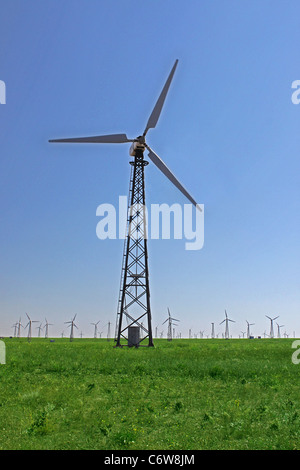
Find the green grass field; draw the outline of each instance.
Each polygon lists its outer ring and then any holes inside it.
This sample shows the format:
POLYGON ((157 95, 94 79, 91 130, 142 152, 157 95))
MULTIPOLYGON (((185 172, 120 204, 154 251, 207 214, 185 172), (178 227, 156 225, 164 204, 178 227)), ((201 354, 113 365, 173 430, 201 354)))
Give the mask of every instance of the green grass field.
POLYGON ((300 366, 291 362, 293 340, 287 339, 221 340, 155 340, 155 348, 114 349, 112 340, 76 339, 71 343, 66 339, 45 340, 33 338, 30 344, 24 339, 6 338, 6 365, 0 365, 0 449, 103 449, 107 450, 128 449, 160 450, 177 449, 300 449, 300 397, 299 388, 300 366))

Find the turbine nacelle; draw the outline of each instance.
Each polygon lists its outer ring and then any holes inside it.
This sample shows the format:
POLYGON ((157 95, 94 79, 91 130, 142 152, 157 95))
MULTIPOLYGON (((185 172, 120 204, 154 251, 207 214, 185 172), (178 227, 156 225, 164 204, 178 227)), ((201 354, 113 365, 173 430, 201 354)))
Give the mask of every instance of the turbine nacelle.
POLYGON ((133 142, 131 146, 130 145, 129 154, 131 156, 135 156, 137 151, 138 150, 144 152, 144 151, 146 147, 145 141, 145 137, 143 136, 138 136, 133 142))

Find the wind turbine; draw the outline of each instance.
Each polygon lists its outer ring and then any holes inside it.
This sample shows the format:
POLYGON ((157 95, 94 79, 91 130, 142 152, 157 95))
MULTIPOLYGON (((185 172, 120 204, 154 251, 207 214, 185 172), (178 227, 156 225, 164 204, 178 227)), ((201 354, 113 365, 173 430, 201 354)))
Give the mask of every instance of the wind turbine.
POLYGON ((250 326, 256 325, 254 323, 250 324, 246 319, 247 327, 247 338, 249 339, 251 335, 250 332, 250 326))
POLYGON ((124 248, 117 316, 116 341, 116 346, 121 347, 121 338, 128 340, 128 331, 131 326, 138 325, 143 332, 143 336, 138 343, 148 340, 148 346, 153 346, 151 311, 150 304, 149 272, 148 267, 147 233, 145 215, 145 197, 144 168, 149 162, 144 159, 144 153, 147 149, 149 158, 154 164, 197 209, 201 211, 200 207, 163 161, 149 146, 146 142, 146 135, 151 128, 155 128, 159 118, 172 80, 178 63, 176 59, 159 97, 148 120, 143 134, 133 139, 129 139, 126 134, 116 134, 87 137, 55 139, 49 140, 49 142, 64 143, 131 143, 129 154, 135 159, 130 162, 131 166, 130 187, 130 199, 128 211, 126 238, 124 248), (146 318, 148 326, 141 328, 141 321, 146 318), (123 325, 124 316, 127 321, 127 326, 123 325))
POLYGON ((214 323, 211 323, 212 327, 211 334, 211 338, 214 339, 215 337, 214 323))
POLYGON ((42 325, 42 323, 39 323, 41 324, 37 327, 35 328, 38 329, 38 337, 40 337, 40 333, 43 328, 42 325))
POLYGON ((28 342, 32 341, 31 340, 32 326, 32 323, 38 323, 38 321, 35 321, 31 320, 31 319, 27 313, 26 314, 26 315, 28 319, 29 320, 27 324, 24 328, 27 328, 28 325, 28 336, 27 334, 28 342))
POLYGON ((277 337, 277 338, 281 338, 280 329, 281 328, 285 325, 280 325, 276 322, 278 330, 277 337))
POLYGON ((12 326, 11 328, 14 328, 14 337, 16 337, 16 335, 18 323, 17 322, 13 325, 12 326))
POLYGON ((17 323, 18 328, 17 331, 17 337, 20 338, 20 335, 21 327, 24 328, 22 324, 21 323, 21 316, 19 320, 17 323))
POLYGON ((99 321, 95 323, 91 323, 93 326, 94 324, 94 338, 97 338, 97 326, 100 321, 99 319, 99 321))
POLYGON ((70 335, 70 341, 72 341, 74 337, 74 326, 78 329, 77 325, 75 323, 75 319, 77 315, 76 313, 74 317, 71 321, 65 322, 63 323, 68 324, 69 324, 70 328, 71 326, 70 335))
POLYGON ((270 319, 271 323, 270 328, 270 333, 269 337, 272 338, 274 338, 274 334, 273 321, 277 319, 278 318, 280 317, 278 316, 277 316, 273 318, 270 317, 266 315, 265 316, 270 319))
MULTIPOLYGON (((168 328, 167 337, 168 341, 171 341, 172 339, 172 331, 173 321, 178 322, 180 321, 176 319, 171 317, 171 316, 169 308, 168 309, 168 318, 161 324, 168 322, 168 328)), ((177 324, 173 324, 176 326, 177 326, 177 324)))
POLYGON ((48 323, 47 319, 45 317, 45 326, 44 324, 45 328, 45 338, 48 338, 48 326, 53 325, 53 324, 48 323))
POLYGON ((225 339, 229 339, 229 326, 228 322, 230 321, 231 322, 236 322, 228 318, 228 316, 226 310, 225 311, 225 318, 220 324, 220 325, 225 322, 225 339))

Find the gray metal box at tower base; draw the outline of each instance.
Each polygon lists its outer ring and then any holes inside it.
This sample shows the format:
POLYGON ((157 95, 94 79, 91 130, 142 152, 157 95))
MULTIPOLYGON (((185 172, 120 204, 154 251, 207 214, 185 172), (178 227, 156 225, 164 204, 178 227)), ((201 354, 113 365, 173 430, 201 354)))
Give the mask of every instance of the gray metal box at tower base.
POLYGON ((128 346, 131 347, 137 347, 139 346, 140 336, 140 330, 139 326, 131 326, 129 327, 128 328, 128 346))

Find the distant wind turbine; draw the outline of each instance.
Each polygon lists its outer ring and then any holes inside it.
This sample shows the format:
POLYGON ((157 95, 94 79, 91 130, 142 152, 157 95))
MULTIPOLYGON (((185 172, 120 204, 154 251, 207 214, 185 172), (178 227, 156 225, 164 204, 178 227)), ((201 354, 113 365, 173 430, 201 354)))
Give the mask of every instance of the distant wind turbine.
POLYGON ((48 323, 48 322, 46 318, 45 319, 45 326, 44 324, 45 328, 45 338, 48 338, 48 326, 49 326, 54 324, 48 323))
POLYGON ((273 321, 277 319, 278 318, 280 317, 278 316, 277 316, 273 318, 270 317, 266 315, 265 316, 270 319, 271 323, 270 328, 270 333, 269 337, 272 338, 274 338, 274 334, 273 321))
POLYGON ((278 330, 277 337, 277 338, 281 338, 280 329, 281 328, 285 325, 280 325, 276 322, 278 328, 277 332, 278 330))
POLYGON ((42 325, 42 323, 40 323, 40 325, 35 328, 38 329, 38 337, 40 337, 40 333, 43 328, 42 325))
POLYGON ((27 328, 28 325, 28 336, 27 334, 28 342, 32 341, 31 340, 32 334, 32 323, 38 323, 38 321, 35 321, 31 320, 31 319, 27 313, 26 314, 26 315, 28 319, 29 320, 27 324, 24 328, 27 328))
POLYGON ((230 321, 231 322, 236 322, 233 320, 229 319, 227 313, 225 309, 225 318, 220 324, 220 325, 225 322, 225 339, 229 339, 230 335, 229 337, 229 326, 228 322, 230 321))
POLYGON ((247 338, 249 339, 251 335, 250 330, 250 326, 252 326, 256 324, 254 323, 250 324, 246 319, 247 327, 247 338))
POLYGON ((75 319, 77 315, 76 313, 74 317, 71 321, 65 322, 63 323, 68 324, 69 324, 70 328, 71 326, 70 335, 70 341, 72 341, 74 337, 74 326, 78 329, 77 325, 75 323, 75 319))
POLYGON ((17 322, 13 325, 12 326, 11 328, 14 328, 14 337, 16 337, 16 335, 18 323, 17 322))
POLYGON ((93 326, 94 324, 94 338, 97 338, 97 326, 100 321, 99 319, 99 321, 95 323, 91 323, 93 326))
MULTIPOLYGON (((169 308, 168 309, 168 318, 161 324, 168 322, 168 330, 167 337, 168 341, 171 341, 172 339, 172 331, 173 321, 178 322, 180 321, 176 319, 171 317, 171 316, 169 308)), ((177 326, 176 323, 175 326, 177 326)))

